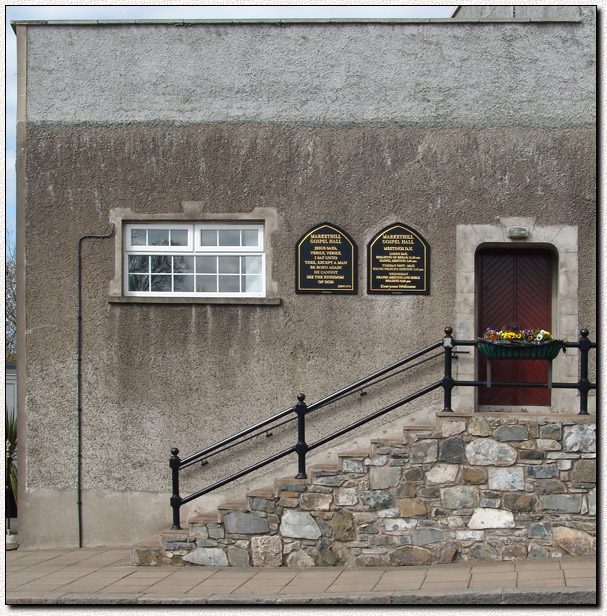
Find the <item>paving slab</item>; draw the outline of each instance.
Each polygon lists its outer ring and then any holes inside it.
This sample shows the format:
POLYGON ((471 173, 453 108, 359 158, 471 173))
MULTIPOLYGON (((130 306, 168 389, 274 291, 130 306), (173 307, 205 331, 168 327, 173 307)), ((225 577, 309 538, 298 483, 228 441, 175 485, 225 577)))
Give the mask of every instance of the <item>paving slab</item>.
POLYGON ((472 562, 410 567, 235 568, 227 567, 139 567, 130 565, 130 549, 98 548, 93 550, 11 551, 6 553, 6 603, 10 605, 126 605, 161 605, 340 604, 364 605, 447 604, 596 604, 596 557, 556 558, 550 560, 495 562, 472 562))

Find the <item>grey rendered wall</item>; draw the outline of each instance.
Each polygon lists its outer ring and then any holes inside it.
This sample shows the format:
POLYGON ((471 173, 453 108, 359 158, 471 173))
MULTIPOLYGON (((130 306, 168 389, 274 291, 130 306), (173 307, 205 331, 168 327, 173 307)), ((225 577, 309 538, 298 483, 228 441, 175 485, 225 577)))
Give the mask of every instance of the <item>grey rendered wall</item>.
MULTIPOLYGON (((77 538, 75 493, 77 466, 76 400, 77 246, 82 235, 107 232, 113 211, 181 217, 187 201, 204 214, 248 213, 261 206, 275 212, 278 227, 272 237, 272 271, 280 305, 142 304, 107 301, 115 269, 115 239, 85 241, 83 252, 83 469, 85 545, 116 544, 137 541, 169 523, 169 448, 176 445, 186 455, 294 403, 300 390, 312 401, 435 340, 454 319, 456 225, 496 222, 499 217, 535 217, 539 224, 579 227, 580 324, 595 330, 595 208, 594 9, 583 8, 583 22, 540 24, 223 24, 39 25, 26 27, 27 113, 21 124, 20 223, 25 237, 25 254, 20 263, 25 303, 20 350, 26 389, 22 429, 27 460, 19 539, 27 546, 73 545, 77 538), (432 252, 431 295, 382 297, 365 295, 365 248, 376 232, 396 220, 414 227, 429 241, 432 252), (293 288, 295 243, 308 228, 327 219, 352 235, 360 250, 358 296, 297 296, 293 288)), ((429 364, 358 399, 350 399, 322 420, 323 431, 334 429, 440 376, 440 365, 429 364)), ((237 453, 245 464, 294 443, 292 431, 250 444, 237 453)), ((185 493, 238 467, 227 455, 185 478, 185 493)), ((312 419, 308 440, 320 432, 320 418, 312 419)), ((401 419, 376 430, 396 430, 401 419)), ((430 400, 432 411, 440 407, 439 396, 430 400)))

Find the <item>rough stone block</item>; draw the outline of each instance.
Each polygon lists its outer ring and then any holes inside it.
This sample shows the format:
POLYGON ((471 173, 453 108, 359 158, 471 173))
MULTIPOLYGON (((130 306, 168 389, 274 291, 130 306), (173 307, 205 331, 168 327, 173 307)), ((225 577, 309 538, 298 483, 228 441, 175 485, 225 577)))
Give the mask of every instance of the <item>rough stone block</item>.
POLYGON ((526 428, 520 425, 502 425, 492 433, 497 441, 507 442, 516 441, 525 441, 529 439, 529 434, 526 428))
POLYGON ((208 534, 209 538, 216 539, 220 539, 225 537, 225 531, 223 526, 218 524, 219 525, 209 526, 208 530, 208 534))
POLYGON ((485 438, 478 438, 466 445, 465 450, 469 465, 496 466, 509 466, 515 463, 517 459, 517 452, 512 446, 504 442, 497 442, 491 439, 485 438))
POLYGON ((479 506, 479 491, 477 487, 473 486, 454 486, 441 489, 440 491, 443 507, 450 509, 458 509, 473 508, 479 506))
POLYGON ((411 463, 425 463, 437 461, 438 449, 438 445, 436 440, 432 439, 425 439, 414 443, 411 447, 411 463))
POLYGON ((334 499, 335 505, 340 506, 350 506, 358 504, 358 493, 357 488, 353 487, 351 488, 343 488, 335 491, 334 495, 334 499))
POLYGON ((582 498, 580 494, 573 494, 569 495, 565 494, 559 494, 557 495, 548 495, 540 496, 540 504, 543 510, 548 511, 552 511, 566 513, 581 513, 582 498))
POLYGON ((538 495, 551 494, 562 494, 566 492, 565 486, 560 480, 556 479, 540 479, 536 481, 535 487, 538 495))
POLYGON ((226 548, 227 558, 230 566, 237 567, 250 567, 249 554, 248 550, 244 549, 231 545, 226 548))
POLYGON ((286 563, 288 567, 295 567, 300 568, 313 567, 315 566, 315 562, 313 557, 309 555, 305 550, 301 550, 291 552, 288 556, 286 563))
POLYGON ((471 556, 476 559, 481 560, 495 560, 498 556, 498 552, 496 548, 492 545, 487 543, 478 544, 473 547, 470 552, 471 556))
POLYGON ((437 484, 454 483, 456 479, 459 466, 452 464, 446 464, 438 463, 426 473, 426 483, 431 484, 437 484))
POLYGON ((468 432, 473 436, 485 437, 491 435, 491 429, 489 425, 485 419, 481 417, 472 417, 469 421, 468 428, 468 432))
POLYGON ((411 566, 428 564, 432 559, 432 555, 430 551, 424 548, 412 546, 403 546, 392 551, 389 556, 389 564, 394 565, 406 565, 411 566))
POLYGON ((552 534, 551 530, 551 526, 549 522, 538 522, 538 523, 529 524, 528 535, 530 538, 534 538, 547 539, 551 538, 552 534))
POLYGON ((397 486, 401 478, 401 467, 396 467, 387 466, 383 467, 370 467, 369 474, 370 488, 373 490, 383 490, 397 486))
POLYGON ((227 533, 244 534, 262 534, 269 532, 269 527, 267 519, 259 517, 251 513, 236 511, 228 513, 223 516, 223 522, 227 533))
POLYGON ((251 537, 251 560, 254 567, 277 567, 282 565, 282 560, 283 546, 281 537, 278 535, 266 535, 262 536, 251 537))
POLYGON ((345 476, 340 474, 327 476, 317 477, 314 478, 314 484, 322 486, 339 487, 343 485, 348 478, 345 476))
POLYGON ((466 428, 466 424, 465 420, 456 420, 454 421, 441 419, 440 426, 440 430, 443 438, 447 438, 453 436, 457 434, 461 434, 466 428))
POLYGON ((467 483, 478 484, 483 484, 487 483, 488 477, 487 469, 483 467, 476 467, 462 466, 462 480, 467 483))
POLYGON ((400 533, 409 531, 413 529, 417 526, 417 520, 413 519, 393 518, 391 519, 385 519, 384 523, 385 531, 388 532, 400 533))
POLYGON ((483 530, 459 530, 455 533, 457 541, 482 541, 485 535, 483 530))
POLYGON ((596 452, 596 424, 592 423, 590 424, 582 424, 571 426, 565 426, 563 436, 563 451, 568 452, 596 452))
POLYGON ((364 466, 362 461, 353 459, 346 458, 342 460, 342 471, 345 473, 364 473, 364 466))
POLYGON ((420 499, 414 498, 404 499, 398 500, 398 504, 400 507, 400 513, 403 518, 407 518, 425 515, 428 513, 427 507, 425 503, 420 499))
POLYGON ((421 467, 413 467, 404 471, 404 478, 408 481, 417 481, 423 479, 423 472, 421 467))
POLYGON ((397 498, 409 498, 417 496, 417 491, 416 484, 412 482, 405 482, 398 486, 396 493, 397 498))
POLYGON ((562 428, 561 424, 552 423, 540 427, 540 438, 547 439, 560 440, 562 436, 562 428))
POLYGON ((529 465, 527 468, 527 476, 533 478, 539 479, 550 478, 558 477, 559 473, 558 469, 556 464, 547 464, 545 465, 529 465))
POLYGON ((513 545, 505 546, 502 552, 502 560, 516 560, 525 559, 527 556, 527 546, 519 544, 517 545, 513 545))
POLYGON ((188 555, 183 556, 183 560, 192 564, 207 566, 228 566, 228 559, 223 549, 216 547, 212 548, 198 548, 191 551, 188 555))
POLYGON ((596 488, 593 488, 588 492, 587 496, 588 510, 588 514, 594 516, 596 515, 596 488))
POLYGON ((558 441, 551 439, 537 439, 536 442, 537 449, 541 451, 561 451, 561 445, 558 441))
POLYGON ((332 533, 335 540, 340 541, 352 541, 356 539, 355 526, 352 513, 347 510, 341 510, 336 512, 331 521, 332 533))
POLYGON ((581 556, 596 553, 596 539, 587 533, 567 527, 558 526, 553 529, 554 539, 561 549, 573 556, 581 556))
POLYGON ((570 480, 573 482, 581 482, 592 483, 596 482, 596 460, 590 459, 582 459, 577 461, 573 464, 573 468, 570 475, 570 480))
POLYGON ((546 453, 541 451, 535 450, 523 450, 519 452, 518 456, 520 461, 529 460, 542 460, 546 458, 546 453))
POLYGON ((445 534, 441 531, 437 529, 431 528, 422 529, 414 530, 412 534, 412 540, 414 545, 418 546, 425 545, 431 543, 441 542, 445 540, 445 534))
POLYGON ((362 491, 360 494, 360 500, 362 505, 366 508, 372 510, 382 509, 390 507, 394 505, 394 500, 392 496, 389 492, 382 490, 377 490, 373 491, 362 491))
POLYGON ((504 528, 511 528, 515 527, 515 523, 513 515, 510 511, 492 509, 478 508, 474 512, 467 526, 471 529, 504 528))
POLYGON ((301 512, 290 510, 286 510, 283 515, 280 527, 280 534, 285 537, 308 539, 318 539, 322 534, 318 525, 312 516, 307 512, 301 512))
POLYGON ((491 489, 513 491, 520 490, 524 490, 525 486, 524 469, 520 466, 514 466, 516 467, 504 468, 498 468, 490 467, 488 470, 488 484, 491 489))
POLYGON ((317 493, 311 492, 301 494, 300 503, 301 509, 306 510, 329 511, 332 501, 332 494, 317 493))
POLYGON ((439 453, 438 459, 444 462, 448 462, 457 464, 467 462, 463 439, 461 436, 457 435, 445 439, 440 442, 439 453))

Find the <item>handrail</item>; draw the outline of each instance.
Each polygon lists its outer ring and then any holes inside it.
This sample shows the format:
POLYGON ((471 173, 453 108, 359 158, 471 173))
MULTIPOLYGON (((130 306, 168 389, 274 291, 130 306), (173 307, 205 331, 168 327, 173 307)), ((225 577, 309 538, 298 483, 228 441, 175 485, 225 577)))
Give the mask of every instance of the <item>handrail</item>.
MULTIPOLYGON (((437 341, 437 342, 392 364, 329 395, 313 404, 308 407, 308 413, 316 410, 328 404, 332 403, 378 378, 410 362, 424 354, 441 346, 443 341, 437 341)), ((293 407, 290 407, 260 422, 222 440, 198 452, 180 460, 180 468, 185 468, 201 459, 235 441, 277 421, 285 417, 293 412, 293 407)))
MULTIPOLYGON (((273 423, 277 418, 273 418, 272 425, 268 423, 261 427, 257 426, 258 432, 254 434, 254 430, 247 434, 241 434, 239 438, 233 437, 228 437, 231 439, 229 443, 224 443, 223 446, 216 449, 201 457, 200 452, 193 455, 197 458, 186 466, 193 464, 199 460, 203 466, 207 463, 209 458, 213 456, 218 455, 232 448, 265 434, 266 438, 273 434, 268 430, 274 430, 298 419, 294 416, 276 424, 273 423)), ((398 371, 387 374, 381 375, 372 381, 365 384, 368 386, 372 386, 403 373, 427 362, 442 356, 442 351, 425 358, 413 364, 407 365, 398 371)), ((354 388, 331 401, 334 402, 359 392, 361 396, 366 394, 364 384, 359 387, 354 388)), ((313 408, 307 407, 307 412, 310 413, 323 407, 316 406, 313 408)), ((293 412, 293 406, 288 410, 293 412)), ((183 463, 182 459, 182 468, 184 468, 183 463)))
MULTIPOLYGON (((452 362, 456 346, 478 346, 478 340, 457 340, 452 337, 453 329, 447 326, 444 338, 342 389, 335 392, 308 406, 304 403, 305 395, 300 393, 296 405, 183 459, 179 459, 177 447, 171 450, 170 467, 172 471, 173 492, 170 500, 173 511, 173 530, 180 530, 180 507, 184 504, 211 492, 239 478, 293 453, 298 454, 298 473, 295 478, 306 478, 305 457, 307 453, 389 412, 442 387, 444 392, 444 412, 451 412, 451 395, 454 387, 463 386, 479 387, 488 385, 488 381, 469 381, 457 380, 452 377, 452 362), (444 355, 444 375, 442 379, 347 426, 311 444, 307 444, 305 438, 305 418, 309 413, 339 400, 388 374, 439 347, 444 355), (179 494, 179 471, 220 449, 236 446, 238 440, 292 413, 296 414, 298 437, 297 444, 248 467, 205 488, 184 497, 179 494)), ((582 328, 580 341, 573 343, 562 343, 565 348, 578 348, 580 352, 580 375, 578 383, 490 383, 497 386, 573 388, 580 392, 580 414, 587 415, 588 392, 597 386, 588 380, 588 351, 597 348, 597 344, 588 340, 588 330, 582 328)))

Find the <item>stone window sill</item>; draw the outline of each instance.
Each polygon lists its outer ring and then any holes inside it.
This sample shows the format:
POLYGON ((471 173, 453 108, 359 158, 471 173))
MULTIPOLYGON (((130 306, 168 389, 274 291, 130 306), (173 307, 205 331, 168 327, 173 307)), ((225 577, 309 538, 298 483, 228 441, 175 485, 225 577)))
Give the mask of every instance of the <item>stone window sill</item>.
POLYGON ((131 304, 176 305, 194 305, 198 304, 203 305, 215 304, 220 305, 280 305, 282 302, 281 298, 275 297, 252 297, 240 298, 236 297, 232 298, 206 297, 154 297, 108 296, 108 303, 113 304, 131 304))

